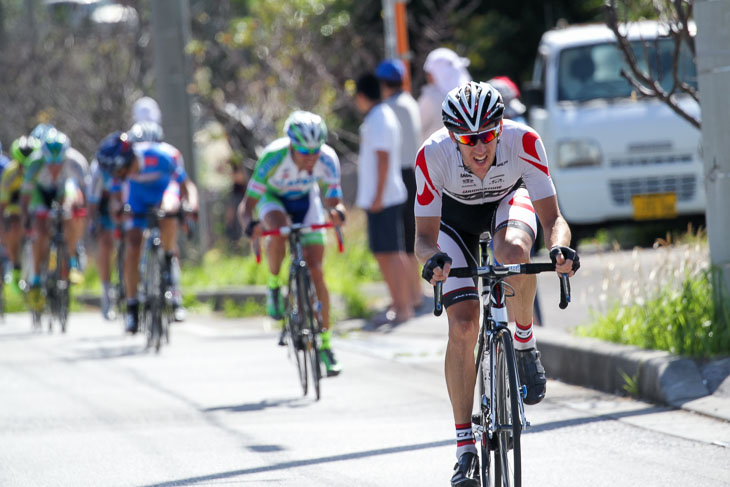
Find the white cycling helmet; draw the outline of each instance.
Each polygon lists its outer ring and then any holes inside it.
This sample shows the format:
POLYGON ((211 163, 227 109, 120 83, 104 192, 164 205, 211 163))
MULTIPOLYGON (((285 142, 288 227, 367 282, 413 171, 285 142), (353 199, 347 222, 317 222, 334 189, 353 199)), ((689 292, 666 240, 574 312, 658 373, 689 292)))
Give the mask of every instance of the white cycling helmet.
POLYGON ((489 125, 502 119, 505 107, 501 94, 488 83, 471 81, 463 86, 451 89, 442 104, 442 117, 444 126, 450 131, 456 133, 478 133, 484 131, 489 125))
POLYGON ((134 102, 132 113, 134 122, 153 122, 161 125, 161 111, 159 105, 153 98, 147 97, 143 97, 134 102))
POLYGON ((288 137, 290 138, 293 145, 308 149, 314 149, 318 148, 325 142, 327 135, 327 129, 324 121, 320 116, 310 112, 302 111, 294 111, 286 120, 284 129, 288 137))
POLYGON ((147 121, 149 122, 137 122, 131 127, 127 133, 131 142, 162 142, 164 135, 163 128, 157 123, 147 121))

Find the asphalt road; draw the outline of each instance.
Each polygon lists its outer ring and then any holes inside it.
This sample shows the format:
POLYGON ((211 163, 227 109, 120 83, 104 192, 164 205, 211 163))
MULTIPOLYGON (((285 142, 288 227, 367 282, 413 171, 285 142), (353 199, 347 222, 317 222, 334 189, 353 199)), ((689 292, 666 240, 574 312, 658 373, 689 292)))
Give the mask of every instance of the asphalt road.
MULTIPOLYGON (((72 314, 68 334, 31 334, 28 316, 12 315, 0 328, 0 486, 175 486, 182 485, 381 486, 390 485, 447 486, 454 460, 454 430, 443 378, 443 336, 411 335, 397 329, 387 333, 351 333, 333 342, 345 369, 340 377, 324 381, 321 402, 303 397, 285 349, 275 346, 276 335, 267 319, 226 320, 198 315, 172 329, 172 344, 158 355, 144 351, 141 337, 123 337, 120 324, 104 323, 96 314, 72 314)), ((524 485, 559 486, 730 486, 730 423, 550 381, 546 401, 526 411, 533 426, 523 438, 524 485)))

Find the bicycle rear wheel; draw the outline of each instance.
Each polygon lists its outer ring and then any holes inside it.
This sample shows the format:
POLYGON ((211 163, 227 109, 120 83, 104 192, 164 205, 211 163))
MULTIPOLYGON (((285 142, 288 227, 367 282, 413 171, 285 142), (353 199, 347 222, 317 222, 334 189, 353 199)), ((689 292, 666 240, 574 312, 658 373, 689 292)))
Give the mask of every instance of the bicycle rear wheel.
POLYGON ((511 335, 508 329, 502 329, 495 338, 495 400, 496 428, 495 473, 495 486, 521 487, 521 433, 522 427, 519 402, 519 395, 516 365, 511 335))
POLYGON ((286 326, 288 337, 289 354, 294 357, 294 361, 297 368, 298 375, 304 396, 308 391, 308 375, 306 355, 306 348, 303 330, 303 324, 305 313, 303 302, 299 290, 300 287, 298 279, 301 270, 292 267, 290 274, 287 299, 286 326))
POLYGON ((308 271, 305 268, 301 273, 302 279, 302 283, 300 290, 303 294, 302 299, 305 309, 306 327, 304 331, 306 355, 308 362, 309 373, 312 380, 312 385, 316 396, 316 400, 320 400, 320 390, 321 368, 317 338, 320 328, 318 314, 313 307, 313 303, 317 302, 316 294, 308 271))

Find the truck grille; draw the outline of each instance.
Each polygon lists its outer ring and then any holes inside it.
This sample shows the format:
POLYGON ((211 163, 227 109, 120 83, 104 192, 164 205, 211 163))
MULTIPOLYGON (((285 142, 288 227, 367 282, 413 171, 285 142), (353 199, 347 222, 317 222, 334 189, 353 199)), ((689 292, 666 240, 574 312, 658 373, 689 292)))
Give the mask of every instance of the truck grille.
POLYGON ((613 167, 620 167, 641 166, 652 165, 669 164, 690 163, 694 160, 691 154, 664 154, 662 155, 639 155, 628 157, 611 159, 609 164, 613 167))
POLYGON ((618 205, 627 205, 631 204, 632 196, 642 194, 664 193, 671 192, 676 193, 678 202, 691 200, 695 197, 697 184, 697 177, 694 175, 687 175, 679 176, 672 175, 668 176, 656 176, 644 178, 639 178, 616 180, 609 181, 611 195, 614 202, 618 205))

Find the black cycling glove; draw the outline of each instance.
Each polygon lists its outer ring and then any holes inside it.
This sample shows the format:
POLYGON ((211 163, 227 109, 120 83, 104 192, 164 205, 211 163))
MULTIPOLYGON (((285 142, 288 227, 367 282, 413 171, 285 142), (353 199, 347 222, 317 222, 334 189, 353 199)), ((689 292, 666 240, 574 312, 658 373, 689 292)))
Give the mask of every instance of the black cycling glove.
POLYGON ((244 231, 244 233, 248 238, 252 237, 255 226, 259 224, 259 220, 250 220, 247 225, 244 231))
POLYGON ((332 210, 336 212, 340 219, 342 223, 344 223, 346 219, 346 217, 345 213, 337 208, 332 208, 332 210))
POLYGON ((580 262, 579 257, 577 251, 569 247, 563 246, 554 246, 550 251, 549 255, 554 265, 557 261, 558 254, 562 254, 565 259, 573 261, 572 269, 575 273, 580 267, 580 262))
POLYGON ((435 268, 439 267, 443 269, 446 263, 452 264, 452 259, 446 253, 440 252, 435 254, 426 262, 424 266, 421 274, 423 279, 430 283, 431 279, 433 278, 434 270, 435 268))

